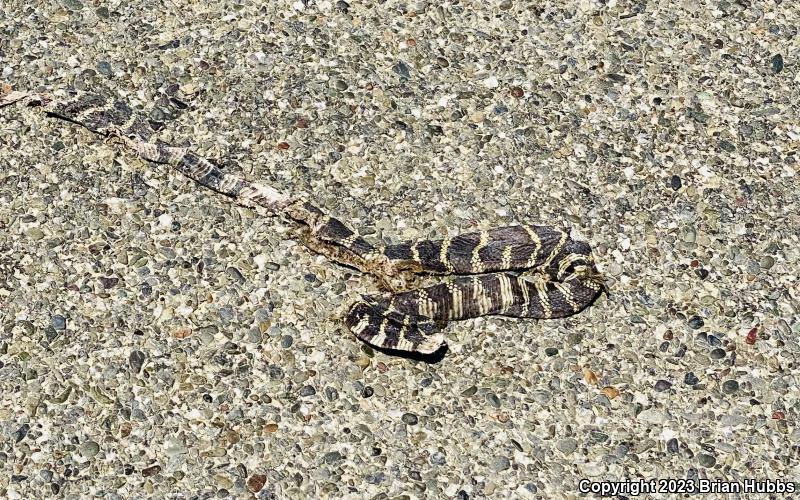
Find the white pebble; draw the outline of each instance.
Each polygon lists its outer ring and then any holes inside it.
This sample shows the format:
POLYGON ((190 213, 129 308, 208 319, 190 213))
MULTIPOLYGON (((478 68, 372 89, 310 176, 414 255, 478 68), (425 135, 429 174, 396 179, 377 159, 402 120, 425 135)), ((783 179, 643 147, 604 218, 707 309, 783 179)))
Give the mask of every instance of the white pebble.
POLYGON ((490 76, 483 81, 483 84, 488 88, 497 88, 499 85, 498 79, 494 76, 490 76))

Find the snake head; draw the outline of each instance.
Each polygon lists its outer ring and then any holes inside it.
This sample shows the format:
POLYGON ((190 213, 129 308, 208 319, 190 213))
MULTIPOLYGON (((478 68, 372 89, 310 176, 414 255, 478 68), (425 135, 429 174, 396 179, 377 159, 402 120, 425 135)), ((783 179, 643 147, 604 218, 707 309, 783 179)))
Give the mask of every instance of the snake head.
POLYGON ((578 266, 573 274, 575 276, 585 281, 589 281, 595 283, 600 286, 602 292, 610 295, 610 290, 608 284, 608 279, 604 274, 600 272, 593 266, 578 266))

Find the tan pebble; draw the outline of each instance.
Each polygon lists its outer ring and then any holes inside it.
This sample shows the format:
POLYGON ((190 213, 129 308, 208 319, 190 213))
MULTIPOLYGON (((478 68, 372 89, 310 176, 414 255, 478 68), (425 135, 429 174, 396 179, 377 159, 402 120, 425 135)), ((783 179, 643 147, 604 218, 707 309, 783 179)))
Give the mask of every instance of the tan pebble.
POLYGON ((132 431, 132 426, 130 423, 124 422, 120 425, 120 436, 124 438, 130 435, 132 431))
POLYGON ((192 331, 190 328, 186 327, 179 327, 173 331, 173 336, 178 339, 185 339, 191 336, 192 335, 192 331))
POLYGON ((619 394, 619 390, 612 386, 606 386, 600 391, 604 394, 611 400, 615 399, 619 394))
POLYGON ((235 444, 239 442, 240 441, 240 437, 239 433, 234 430, 230 430, 225 433, 225 439, 231 444, 235 444))
POLYGON ((583 371, 584 378, 587 383, 591 385, 597 385, 598 381, 597 377, 593 371, 587 368, 584 368, 583 371))

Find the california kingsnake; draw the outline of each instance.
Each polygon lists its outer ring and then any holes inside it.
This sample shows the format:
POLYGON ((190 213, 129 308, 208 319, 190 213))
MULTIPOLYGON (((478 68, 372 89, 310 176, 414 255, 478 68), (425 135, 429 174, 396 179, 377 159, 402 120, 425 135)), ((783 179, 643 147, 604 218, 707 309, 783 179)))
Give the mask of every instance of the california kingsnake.
POLYGON ((603 289, 602 280, 594 265, 589 244, 569 238, 568 232, 549 226, 510 226, 464 234, 441 240, 424 240, 380 247, 372 245, 340 221, 327 215, 302 197, 285 194, 270 186, 249 181, 225 172, 190 150, 150 141, 154 132, 149 122, 124 102, 108 98, 100 93, 73 92, 63 98, 13 92, 0 96, 0 107, 19 101, 41 106, 50 115, 77 123, 98 134, 119 138, 145 160, 168 165, 200 184, 246 205, 263 207, 296 223, 305 230, 303 241, 313 250, 327 254, 337 261, 375 275, 386 285, 403 273, 454 275, 448 281, 413 290, 365 298, 350 307, 344 322, 355 335, 367 343, 383 348, 430 354, 445 342, 441 330, 447 322, 487 315, 500 315, 530 318, 559 318, 577 313, 593 302, 603 289))

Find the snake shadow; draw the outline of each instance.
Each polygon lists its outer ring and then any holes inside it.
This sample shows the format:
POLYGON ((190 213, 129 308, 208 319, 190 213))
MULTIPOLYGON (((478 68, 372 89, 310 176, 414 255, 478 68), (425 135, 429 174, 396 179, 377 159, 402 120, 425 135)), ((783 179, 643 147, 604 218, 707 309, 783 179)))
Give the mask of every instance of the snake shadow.
POLYGON ((419 361, 429 364, 435 364, 441 362, 444 358, 449 350, 448 346, 446 343, 434 352, 426 354, 379 347, 366 343, 368 345, 375 351, 377 351, 393 357, 403 358, 415 361, 419 361))

